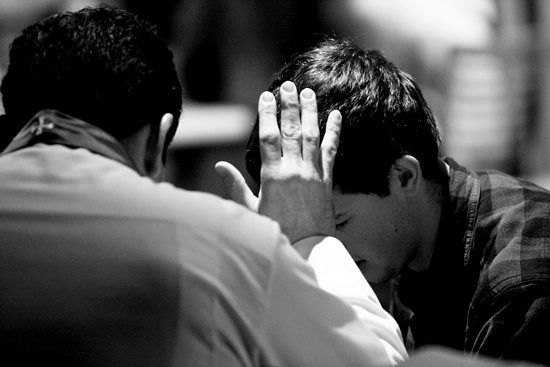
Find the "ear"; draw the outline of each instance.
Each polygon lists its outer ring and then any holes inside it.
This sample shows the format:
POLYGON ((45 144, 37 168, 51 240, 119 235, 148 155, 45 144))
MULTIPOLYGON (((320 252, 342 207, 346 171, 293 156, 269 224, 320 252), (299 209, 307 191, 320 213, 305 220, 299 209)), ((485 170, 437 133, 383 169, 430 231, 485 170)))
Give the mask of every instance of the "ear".
POLYGON ((418 194, 421 188, 422 172, 419 161, 414 157, 410 155, 404 155, 395 161, 392 167, 392 177, 402 192, 407 196, 414 196, 418 194))
POLYGON ((166 113, 162 116, 159 129, 159 134, 157 143, 157 147, 159 150, 159 152, 163 152, 163 151, 166 147, 165 148, 167 134, 171 127, 174 119, 173 115, 169 113, 166 113))
POLYGON ((167 147, 165 147, 167 134, 169 130, 172 125, 174 117, 169 113, 165 113, 161 118, 159 129, 159 132, 155 146, 155 158, 154 167, 152 171, 151 177, 156 178, 161 178, 164 167, 164 163, 163 158, 164 152, 167 147))

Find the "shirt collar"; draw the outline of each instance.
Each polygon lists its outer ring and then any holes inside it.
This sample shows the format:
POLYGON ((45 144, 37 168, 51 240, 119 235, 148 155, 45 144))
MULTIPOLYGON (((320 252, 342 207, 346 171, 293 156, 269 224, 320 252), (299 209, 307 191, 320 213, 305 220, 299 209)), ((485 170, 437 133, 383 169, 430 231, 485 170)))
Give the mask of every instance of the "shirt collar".
MULTIPOLYGON (((454 238, 450 238, 453 242, 462 244, 463 248, 463 265, 468 266, 470 262, 474 239, 474 234, 480 196, 480 180, 478 175, 474 172, 460 165, 450 158, 446 158, 445 161, 450 167, 449 187, 449 196, 450 204, 448 209, 451 219, 452 233, 454 233, 454 238)), ((438 247, 445 245, 438 241, 438 247)))
POLYGON ((2 155, 40 143, 52 145, 57 144, 66 146, 72 148, 83 148, 95 153, 114 160, 123 164, 133 169, 142 175, 146 175, 145 172, 141 172, 137 167, 133 160, 126 150, 118 140, 103 130, 91 124, 54 110, 44 110, 37 113, 20 131, 2 153, 2 155))

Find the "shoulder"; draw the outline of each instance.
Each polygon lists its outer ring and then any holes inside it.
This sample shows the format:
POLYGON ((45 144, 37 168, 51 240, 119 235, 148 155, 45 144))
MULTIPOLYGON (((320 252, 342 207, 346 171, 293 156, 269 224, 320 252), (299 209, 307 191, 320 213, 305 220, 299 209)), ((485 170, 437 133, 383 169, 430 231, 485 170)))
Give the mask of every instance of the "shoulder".
POLYGON ((528 181, 498 172, 483 172, 479 174, 481 187, 476 224, 475 245, 483 254, 482 263, 498 267, 502 263, 524 260, 534 256, 539 257, 545 253, 545 248, 550 242, 550 192, 528 181))
POLYGON ((512 209, 514 207, 528 207, 534 209, 544 209, 548 211, 550 207, 550 191, 547 190, 527 180, 509 175, 498 171, 482 171, 477 173, 480 180, 480 201, 486 205, 490 205, 491 211, 512 209))
POLYGON ((514 208, 503 216, 493 230, 494 235, 485 246, 481 264, 480 275, 477 292, 482 298, 491 303, 504 300, 508 300, 543 289, 550 290, 550 221, 547 216, 540 213, 526 213, 525 207, 521 210, 514 208))
POLYGON ((527 290, 532 287, 545 286, 550 292, 550 256, 548 252, 550 245, 548 242, 544 244, 534 244, 529 248, 525 249, 517 244, 511 244, 501 251, 486 268, 483 272, 480 281, 480 285, 485 287, 487 292, 495 296, 520 293, 527 290))
POLYGON ((480 269, 480 287, 485 288, 485 293, 496 295, 516 291, 532 284, 543 282, 550 283, 550 192, 528 181, 495 171, 478 172, 481 187, 474 245, 478 254, 480 269))
POLYGON ((269 218, 260 215, 232 201, 224 199, 212 194, 198 191, 191 191, 175 187, 169 183, 156 183, 147 178, 139 177, 134 181, 135 186, 125 195, 129 195, 128 201, 134 201, 137 205, 142 207, 141 213, 152 218, 157 218, 175 223, 179 232, 201 234, 206 233, 224 241, 227 245, 239 243, 249 245, 259 249, 267 250, 266 246, 271 246, 278 241, 281 234, 278 224, 269 218))
POLYGON ((55 181, 61 183, 55 186, 63 190, 59 195, 63 198, 64 206, 75 215, 82 214, 102 218, 106 221, 122 223, 126 226, 132 226, 135 236, 154 237, 161 231, 166 233, 161 236, 166 242, 171 235, 171 242, 176 243, 185 251, 194 246, 205 246, 213 256, 227 256, 229 252, 257 256, 262 259, 268 259, 282 234, 277 223, 229 200, 225 200, 212 194, 181 189, 169 183, 158 183, 147 177, 140 176, 136 171, 114 160, 97 155, 83 149, 71 149, 64 147, 53 146, 25 150, 38 154, 47 148, 48 152, 40 159, 26 159, 33 162, 32 169, 26 170, 35 176, 42 166, 47 166, 48 180, 55 176, 55 181))

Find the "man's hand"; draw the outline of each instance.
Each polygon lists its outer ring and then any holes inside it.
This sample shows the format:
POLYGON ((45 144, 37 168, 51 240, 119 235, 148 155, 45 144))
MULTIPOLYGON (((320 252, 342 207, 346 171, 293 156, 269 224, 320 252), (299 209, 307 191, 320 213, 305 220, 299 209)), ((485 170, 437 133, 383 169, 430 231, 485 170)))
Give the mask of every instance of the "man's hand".
POLYGON ((238 170, 227 162, 216 163, 216 170, 222 180, 226 190, 232 199, 279 222, 282 230, 288 237, 291 243, 310 236, 319 235, 333 235, 335 228, 334 211, 332 197, 332 171, 338 145, 341 126, 341 114, 337 111, 332 111, 328 117, 325 135, 319 146, 320 135, 317 116, 317 104, 314 92, 306 87, 298 97, 295 85, 287 81, 280 87, 281 107, 281 130, 278 126, 276 100, 271 92, 263 92, 258 103, 260 148, 262 163, 259 202, 251 192, 238 170))
POLYGON ((341 114, 334 110, 328 117, 326 132, 321 146, 319 146, 320 136, 317 115, 317 104, 314 92, 307 88, 302 91, 299 98, 294 83, 286 81, 280 88, 281 108, 281 127, 280 132, 277 124, 276 103, 274 96, 269 92, 265 92, 261 95, 258 106, 260 150, 262 159, 259 213, 278 221, 283 231, 292 243, 309 236, 318 235, 332 235, 335 229, 334 210, 332 198, 332 170, 338 144, 341 125, 341 114))

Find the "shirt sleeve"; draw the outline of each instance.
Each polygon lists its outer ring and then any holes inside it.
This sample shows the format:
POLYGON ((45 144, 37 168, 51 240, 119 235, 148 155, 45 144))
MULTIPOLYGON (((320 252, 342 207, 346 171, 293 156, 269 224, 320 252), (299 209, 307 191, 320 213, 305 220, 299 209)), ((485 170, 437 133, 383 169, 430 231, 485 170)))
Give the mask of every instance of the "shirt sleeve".
POLYGON ((266 364, 306 366, 390 366, 404 360, 407 356, 397 324, 383 309, 373 291, 341 243, 333 237, 313 237, 299 241, 292 248, 282 236, 277 247, 276 263, 270 284, 269 297, 263 326, 266 349, 266 364))

